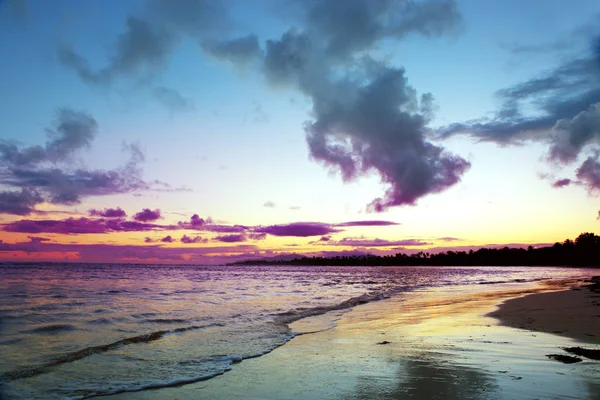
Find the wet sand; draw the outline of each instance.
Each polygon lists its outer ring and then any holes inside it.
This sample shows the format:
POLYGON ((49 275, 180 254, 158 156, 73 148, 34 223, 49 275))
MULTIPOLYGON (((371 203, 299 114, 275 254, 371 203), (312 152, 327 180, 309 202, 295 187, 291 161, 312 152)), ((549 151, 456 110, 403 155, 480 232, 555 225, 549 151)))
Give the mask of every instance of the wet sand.
POLYGON ((260 358, 242 361, 225 374, 204 382, 173 388, 117 395, 110 398, 130 399, 431 399, 600 399, 600 362, 590 360, 568 365, 549 359, 545 355, 559 352, 565 347, 580 345, 590 347, 588 343, 573 338, 501 325, 500 321, 490 316, 503 300, 520 297, 519 301, 531 304, 531 300, 548 294, 522 297, 534 293, 541 293, 567 287, 574 282, 562 282, 555 284, 527 284, 475 285, 414 292, 357 307, 347 312, 336 312, 295 322, 291 328, 297 333, 320 331, 299 335, 287 344, 260 358))
POLYGON ((576 285, 573 289, 562 291, 538 294, 512 299, 503 303, 496 312, 491 312, 490 316, 499 319, 503 325, 519 328, 551 333, 570 337, 585 342, 600 344, 600 291, 593 291, 584 286, 576 285))

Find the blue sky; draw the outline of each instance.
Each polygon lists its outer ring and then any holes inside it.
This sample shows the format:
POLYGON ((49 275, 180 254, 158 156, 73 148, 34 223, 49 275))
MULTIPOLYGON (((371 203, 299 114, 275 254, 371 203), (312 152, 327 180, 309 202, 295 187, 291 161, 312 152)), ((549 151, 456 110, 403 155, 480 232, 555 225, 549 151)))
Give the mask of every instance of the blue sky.
MULTIPOLYGON (((94 142, 79 149, 63 168, 110 170, 121 168, 130 157, 123 144, 136 144, 146 157, 139 165, 140 178, 149 184, 147 190, 127 190, 99 195, 82 192, 76 202, 62 203, 51 200, 52 189, 16 185, 8 178, 3 181, 5 191, 37 190, 44 201, 36 203, 37 209, 69 211, 85 216, 89 208, 123 207, 131 213, 142 208, 161 209, 167 223, 195 213, 231 224, 270 225, 306 221, 336 222, 380 218, 399 223, 389 228, 365 227, 341 235, 400 239, 411 237, 459 237, 467 244, 551 242, 598 229, 598 189, 594 174, 579 172, 588 156, 593 164, 600 134, 596 125, 577 150, 576 160, 547 162, 548 151, 561 143, 551 123, 525 135, 482 137, 498 127, 490 123, 505 104, 497 92, 554 72, 558 67, 593 53, 593 43, 600 31, 600 5, 594 1, 508 1, 498 2, 433 0, 411 2, 388 0, 369 4, 386 10, 379 17, 388 24, 368 46, 339 57, 318 52, 336 32, 353 32, 351 15, 333 11, 331 23, 320 29, 310 17, 311 7, 322 7, 319 1, 304 2, 272 1, 181 2, 147 1, 5 0, 0 3, 0 120, 4 121, 1 139, 24 147, 47 143, 47 128, 60 121, 57 111, 64 108, 85 112, 99 124, 94 142), (374 80, 359 60, 365 56, 386 70, 405 68, 404 77, 417 94, 432 93, 434 115, 415 137, 458 157, 442 182, 423 183, 401 171, 388 169, 356 148, 350 154, 366 172, 342 181, 343 165, 334 160, 331 146, 321 156, 308 146, 306 124, 331 118, 322 101, 339 101, 324 91, 342 87, 331 81, 321 88, 309 69, 278 84, 261 63, 269 40, 278 42, 286 31, 311 38, 310 68, 324 73, 361 74, 365 87, 374 80), (158 32, 168 31, 171 40, 157 61, 116 68, 108 83, 91 83, 59 57, 61 49, 70 49, 98 73, 115 61, 119 37, 127 34, 127 18, 135 18, 158 32), (206 43, 222 44, 255 34, 260 55, 246 61, 228 62, 234 51, 221 55, 207 50, 206 43), (393 14, 409 3, 423 8, 411 9, 418 17, 403 35, 386 33, 407 16, 393 14), (383 200, 383 213, 369 214, 367 205, 377 197, 383 200), (195 16, 176 7, 197 4, 201 21, 191 21, 195 16), (455 11, 454 16, 426 13, 440 4, 455 11), (445 137, 438 133, 455 122, 465 125, 445 137), (556 179, 572 179, 560 189, 552 186, 556 179), (488 117, 482 129, 468 122, 488 117), (400 190, 388 198, 382 196, 389 187, 400 190), (432 24, 434 33, 424 33, 426 24, 432 24), (220 17, 209 17, 218 5, 220 17)), ((321 133, 328 140, 361 141, 366 146, 380 145, 383 137, 353 125, 349 114, 321 133), (360 130, 353 136, 335 129, 360 130)), ((554 93, 547 88, 536 98, 523 98, 520 113, 530 119, 546 112, 538 105, 554 93)), ((3 220, 47 218, 39 215, 17 215, 2 213, 3 220)), ((270 236, 262 247, 275 249, 279 239, 270 236)), ((402 141, 391 157, 403 157, 402 141)), ((347 3, 362 7, 366 2, 355 0, 347 3)), ((136 52, 145 44, 132 41, 136 52)), ((440 166, 426 157, 432 169, 440 166)), ((128 243, 144 237, 127 238, 128 243)))

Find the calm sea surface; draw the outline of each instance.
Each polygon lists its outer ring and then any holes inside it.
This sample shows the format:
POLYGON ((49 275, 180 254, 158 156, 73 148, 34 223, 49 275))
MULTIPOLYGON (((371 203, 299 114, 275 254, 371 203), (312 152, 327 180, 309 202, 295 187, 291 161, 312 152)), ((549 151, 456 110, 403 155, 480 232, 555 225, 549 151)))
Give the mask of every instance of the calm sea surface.
POLYGON ((221 374, 243 359, 260 356, 287 342, 295 335, 286 324, 306 316, 322 314, 329 310, 349 308, 357 304, 387 297, 407 291, 454 285, 531 281, 547 278, 590 276, 589 270, 566 268, 510 267, 355 267, 226 266, 96 265, 16 265, 0 265, 0 399, 25 398, 29 399, 84 398, 105 394, 140 390, 197 381, 221 374))

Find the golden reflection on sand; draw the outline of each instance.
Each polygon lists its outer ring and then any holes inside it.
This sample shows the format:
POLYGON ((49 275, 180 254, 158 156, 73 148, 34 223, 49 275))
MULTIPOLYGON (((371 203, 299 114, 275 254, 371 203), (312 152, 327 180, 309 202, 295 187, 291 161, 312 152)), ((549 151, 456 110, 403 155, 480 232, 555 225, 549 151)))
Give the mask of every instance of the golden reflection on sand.
POLYGON ((205 382, 170 389, 116 396, 125 399, 195 399, 200 398, 223 399, 379 399, 589 399, 600 398, 600 363, 587 360, 578 364, 568 366, 549 359, 544 355, 558 351, 559 347, 575 345, 578 341, 564 337, 501 326, 499 321, 487 315, 506 299, 565 288, 577 283, 571 280, 549 283, 505 284, 488 287, 477 285, 437 289, 403 294, 383 301, 366 304, 345 313, 338 312, 299 321, 291 325, 296 332, 321 332, 302 335, 264 357, 244 361, 226 374, 205 382))

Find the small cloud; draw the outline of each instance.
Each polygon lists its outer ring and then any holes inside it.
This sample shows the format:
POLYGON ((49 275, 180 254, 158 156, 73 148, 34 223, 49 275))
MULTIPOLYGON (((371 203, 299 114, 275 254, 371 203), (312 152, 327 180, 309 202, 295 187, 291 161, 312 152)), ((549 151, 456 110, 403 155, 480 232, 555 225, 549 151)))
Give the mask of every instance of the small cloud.
POLYGON ((555 188, 561 188, 567 186, 571 184, 571 180, 567 178, 563 179, 557 180, 551 185, 555 188))
POLYGON ((274 225, 263 227, 258 227, 253 230, 256 232, 263 232, 275 236, 295 236, 300 237, 319 236, 340 231, 327 224, 316 222, 298 222, 294 223, 278 225, 274 225))
POLYGON ((115 208, 106 208, 102 210, 90 209, 89 211, 89 215, 92 216, 96 217, 115 218, 122 218, 126 217, 126 212, 119 207, 115 208))
POLYGON ((161 242, 166 243, 172 243, 176 240, 172 238, 172 236, 168 235, 170 236, 167 236, 161 239, 161 242))
POLYGON ((359 226, 384 226, 399 225, 398 223, 390 221, 376 220, 368 220, 366 221, 352 221, 336 224, 336 226, 344 227, 359 226))
POLYGON ((149 237, 145 237, 144 242, 147 243, 152 243, 155 241, 149 237))
POLYGON ((263 207, 270 208, 274 208, 276 207, 275 203, 271 201, 268 201, 263 204, 263 207))
POLYGON ((186 235, 183 235, 180 240, 181 242, 185 244, 202 243, 206 243, 208 240, 205 238, 199 237, 201 236, 190 237, 186 235))
POLYGON ((452 237, 440 237, 442 238, 438 238, 435 240, 450 242, 455 241, 459 241, 463 240, 458 238, 452 237))
POLYGON ((247 235, 243 232, 238 234, 222 235, 216 237, 212 240, 223 242, 230 243, 240 242, 243 242, 247 240, 247 235))
POLYGON ((291 210, 299 210, 302 208, 299 206, 292 206, 288 208, 291 210))
POLYGON ((251 233, 247 235, 249 239, 256 240, 264 240, 266 237, 266 233, 251 233))
POLYGON ((135 214, 133 218, 135 221, 142 222, 150 222, 155 221, 161 218, 161 213, 159 209, 153 210, 148 209, 150 208, 146 208, 141 211, 135 214))

